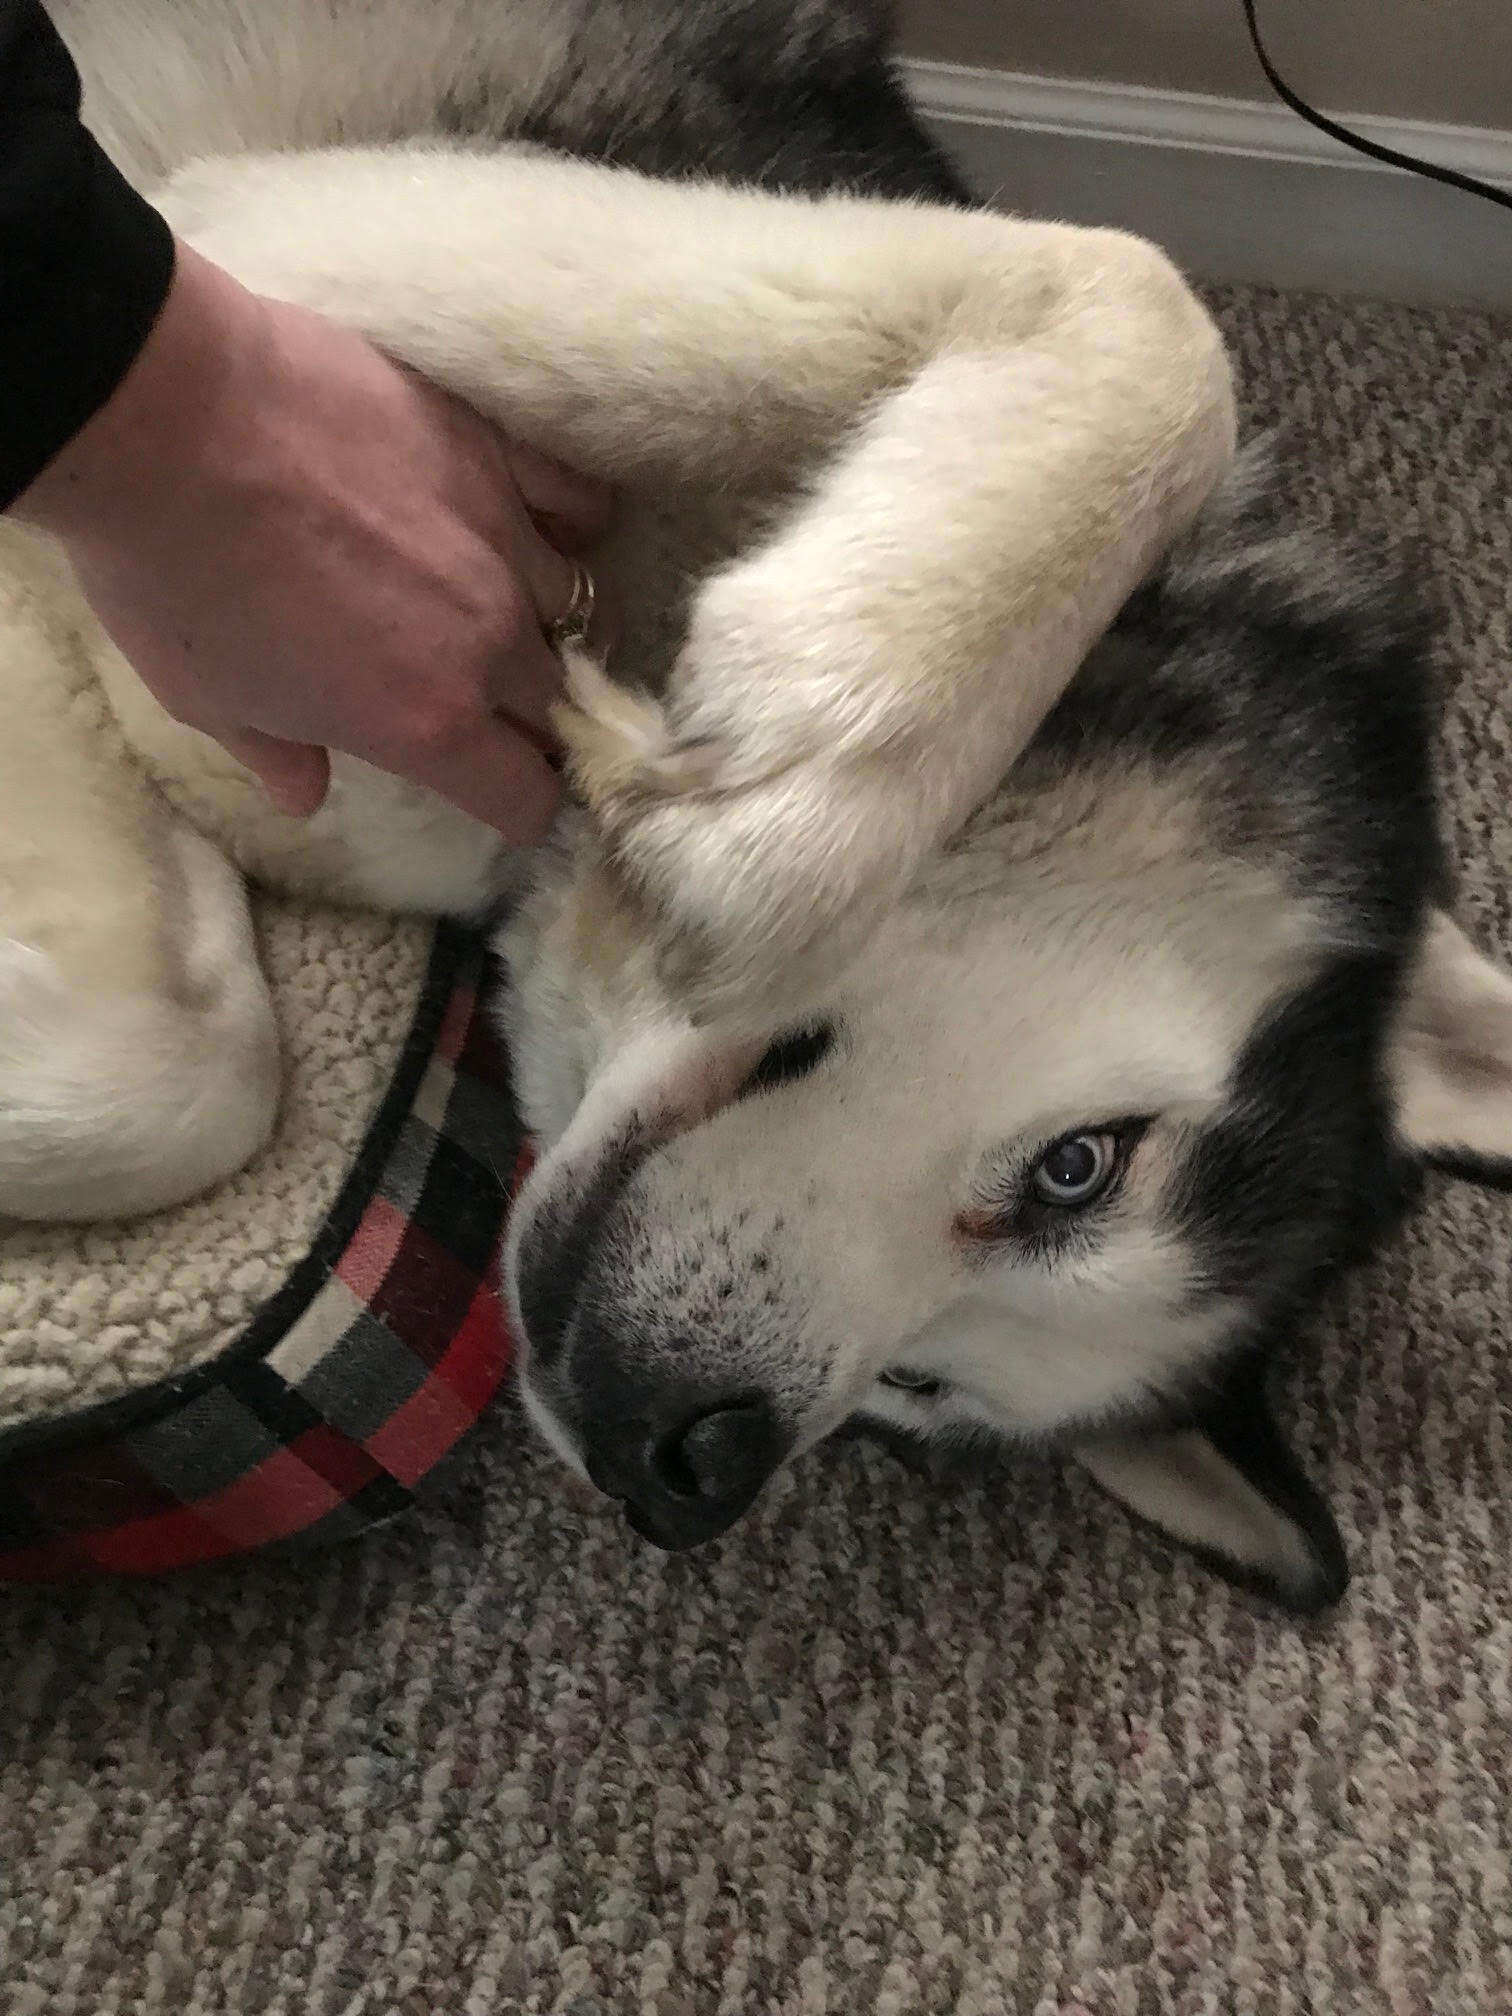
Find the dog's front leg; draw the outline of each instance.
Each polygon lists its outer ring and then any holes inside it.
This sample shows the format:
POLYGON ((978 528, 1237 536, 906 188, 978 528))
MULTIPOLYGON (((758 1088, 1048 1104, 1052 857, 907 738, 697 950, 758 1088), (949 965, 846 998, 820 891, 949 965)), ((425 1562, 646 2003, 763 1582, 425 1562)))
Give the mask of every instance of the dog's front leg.
POLYGON ((936 846, 1002 778, 1121 604, 1204 499, 1232 449, 1229 370, 1212 326, 1175 274, 1151 248, 1108 234, 1052 233, 1003 222, 1001 278, 979 273, 920 370, 877 408, 774 538, 705 584, 663 713, 630 723, 591 677, 578 682, 591 730, 581 738, 580 774, 622 873, 656 920, 664 975, 699 1014, 799 1012, 936 846), (1030 273, 1041 282, 1041 309, 1026 327, 1023 294, 1030 273))
POLYGON ((1229 371, 1213 324, 1160 252, 1127 236, 869 200, 802 201, 643 179, 551 159, 419 149, 232 162, 189 170, 169 199, 180 226, 251 284, 327 311, 585 471, 629 485, 809 486, 767 541, 703 584, 662 708, 633 705, 580 670, 579 775, 625 883, 642 899, 667 977, 697 1014, 795 1009, 822 984, 919 864, 1004 774, 1129 592, 1203 500, 1231 451, 1233 424, 1229 371))

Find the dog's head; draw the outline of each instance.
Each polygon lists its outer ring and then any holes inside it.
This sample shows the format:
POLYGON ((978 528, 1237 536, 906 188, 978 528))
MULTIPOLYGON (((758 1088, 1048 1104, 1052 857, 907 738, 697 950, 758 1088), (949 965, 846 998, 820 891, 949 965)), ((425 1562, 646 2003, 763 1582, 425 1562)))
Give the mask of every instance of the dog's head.
POLYGON ((761 1042, 688 1027, 659 993, 647 948, 584 845, 554 865, 508 935, 509 1018, 526 1117, 544 1151, 516 1211, 507 1263, 530 1411, 551 1441, 663 1545, 692 1545, 731 1524, 784 1459, 855 1417, 928 1438, 987 1434, 1066 1445, 1124 1502, 1235 1573, 1304 1608, 1339 1593, 1345 1572, 1335 1527, 1273 1428, 1260 1385, 1265 1360, 1336 1272, 1380 1238, 1426 1156, 1492 1165, 1512 1156, 1512 987, 1441 914, 1429 763, 1429 624, 1400 574, 1275 529, 1253 474, 1238 480, 1097 652, 1002 791, 937 858, 825 1001, 761 1042))

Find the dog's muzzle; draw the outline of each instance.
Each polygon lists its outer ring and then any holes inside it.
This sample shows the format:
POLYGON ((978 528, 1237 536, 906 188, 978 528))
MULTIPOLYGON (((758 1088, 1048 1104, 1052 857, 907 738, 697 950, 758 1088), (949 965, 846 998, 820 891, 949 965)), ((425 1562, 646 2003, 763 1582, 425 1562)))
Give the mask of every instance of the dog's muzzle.
POLYGON ((601 1490, 622 1503, 635 1530, 665 1549, 683 1549, 714 1538, 742 1516, 796 1443, 796 1419, 754 1377, 738 1303, 712 1295, 708 1323, 680 1324, 654 1294, 636 1295, 627 1280, 626 1260, 639 1243, 635 1214, 629 1199, 638 1173, 656 1146, 656 1134, 629 1123, 603 1143, 595 1160, 542 1199, 521 1226, 513 1261, 514 1302, 521 1329, 523 1390, 529 1411, 548 1440, 601 1490))

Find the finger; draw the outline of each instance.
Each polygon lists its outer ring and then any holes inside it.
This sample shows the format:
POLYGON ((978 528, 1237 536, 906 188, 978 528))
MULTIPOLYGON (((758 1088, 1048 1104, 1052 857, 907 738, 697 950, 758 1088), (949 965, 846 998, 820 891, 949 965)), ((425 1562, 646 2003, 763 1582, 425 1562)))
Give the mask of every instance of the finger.
POLYGON ((528 512, 558 552, 573 554, 587 549, 605 533, 612 514, 614 496, 607 486, 586 477, 523 443, 508 441, 505 448, 506 462, 528 512))
MULTIPOLYGON (((559 744, 552 717, 565 696, 565 668, 548 641, 536 597, 546 593, 533 587, 527 570, 526 586, 530 599, 500 644, 484 678, 487 701, 494 713, 516 721, 541 747, 555 750, 559 744)), ((564 611, 570 598, 570 588, 567 597, 557 596, 554 606, 564 611)))
POLYGON ((587 640, 588 648, 597 655, 606 655, 617 631, 615 602, 600 577, 582 563, 565 557, 543 541, 533 539, 522 555, 522 564, 539 613, 540 625, 554 656, 560 656, 551 640, 552 628, 578 606, 584 576, 591 608, 587 640))
POLYGON ((578 596, 580 568, 525 529, 517 540, 513 560, 516 581, 524 590, 524 603, 501 644, 486 687, 494 710, 516 718, 557 747, 552 715, 564 697, 565 667, 551 637, 552 628, 570 613, 578 596))
POLYGON ((406 775, 441 795, 512 842, 520 845, 540 838, 549 827, 561 798, 561 782, 536 749, 501 722, 492 722, 452 750, 406 766, 406 775))
MULTIPOLYGON (((512 574, 517 597, 523 587, 524 595, 515 603, 515 620, 501 632, 492 665, 485 674, 485 689, 491 709, 508 723, 516 723, 536 746, 555 753, 561 746, 554 716, 565 695, 565 667, 549 633, 577 605, 582 564, 566 559, 534 534, 526 521, 519 522, 511 552, 499 558, 512 574)), ((607 650, 611 622, 595 580, 590 577, 594 609, 588 642, 594 651, 607 650)))
POLYGON ((308 817, 321 808, 327 794, 330 778, 329 756, 325 748, 290 742, 251 729, 217 730, 214 738, 238 761, 257 776, 278 810, 292 817, 308 817))

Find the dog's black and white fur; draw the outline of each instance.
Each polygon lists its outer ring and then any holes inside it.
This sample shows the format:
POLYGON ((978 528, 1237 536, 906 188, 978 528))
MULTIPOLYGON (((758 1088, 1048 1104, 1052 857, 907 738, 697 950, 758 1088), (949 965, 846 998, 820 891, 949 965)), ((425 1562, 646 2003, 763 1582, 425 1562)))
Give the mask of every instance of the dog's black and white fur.
MULTIPOLYGON (((1001 788, 939 853, 864 957, 708 1117, 600 1122, 586 1175, 574 1153, 535 1185, 517 1224, 514 1263, 536 1405, 652 1534, 698 1535, 699 1492, 674 1473, 663 1496, 623 1478, 623 1427, 662 1389, 696 1419, 708 1393, 739 1394, 768 1438, 752 1473, 846 1414, 925 1438, 1000 1433, 1066 1446, 1124 1500, 1225 1567, 1304 1608, 1340 1593, 1346 1572, 1334 1524, 1287 1452, 1264 1401, 1264 1366, 1342 1269, 1371 1251, 1410 1201, 1424 1152, 1460 1166, 1506 1154, 1512 991, 1445 919, 1430 763, 1432 618, 1412 575, 1389 562, 1299 533, 1280 516, 1265 458, 1250 456, 1097 648, 1001 788), (1112 1139, 1108 1184, 1083 1205, 1035 1195, 1031 1177, 1057 1143, 1112 1139)), ((543 964, 527 910, 517 926, 516 1031, 528 1059, 543 964)))
MULTIPOLYGON (((527 892, 500 936, 521 1097, 542 1154, 514 1217, 505 1276, 525 1344, 526 1404, 550 1440, 666 1545, 721 1531, 787 1456, 856 1417, 922 1436, 1004 1435, 1064 1445, 1136 1511, 1299 1607, 1328 1600, 1345 1580, 1337 1534, 1266 1411, 1264 1362, 1334 1273, 1381 1237, 1425 1154, 1498 1164, 1512 1147, 1512 988, 1446 920, 1428 771, 1430 623, 1397 571, 1300 533, 1275 507, 1262 463, 1232 471, 1229 375, 1211 322, 1160 254, 1129 239, 975 213, 904 105, 872 0, 288 0, 74 0, 60 9, 100 132, 186 235, 251 284, 331 312, 624 493, 619 525, 594 562, 628 610, 613 676, 576 657, 569 736, 584 807, 523 871, 527 892)), ((386 906, 478 913, 523 878, 492 837, 425 795, 351 764, 315 821, 282 820, 243 773, 160 712, 92 627, 55 555, 14 529, 0 544, 0 666, 16 731, 0 754, 0 1210, 76 1218, 170 1202, 237 1166, 265 1139, 277 1103, 277 1049, 239 875, 386 906)))

